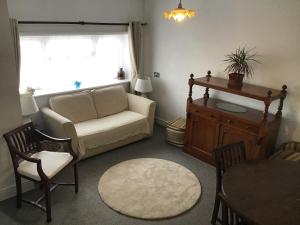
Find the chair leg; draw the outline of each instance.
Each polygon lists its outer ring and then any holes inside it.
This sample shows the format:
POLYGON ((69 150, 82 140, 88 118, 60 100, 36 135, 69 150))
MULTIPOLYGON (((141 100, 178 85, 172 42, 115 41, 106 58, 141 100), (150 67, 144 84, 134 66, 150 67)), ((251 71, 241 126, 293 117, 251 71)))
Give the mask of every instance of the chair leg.
POLYGON ((220 224, 224 225, 228 225, 228 209, 224 203, 222 205, 222 223, 220 224))
POLYGON ((212 225, 215 225, 217 220, 220 206, 220 200, 217 196, 216 194, 215 200, 213 212, 211 222, 212 225))
POLYGON ((75 188, 75 193, 78 193, 79 186, 78 183, 78 170, 77 163, 75 163, 74 166, 74 174, 75 188))
POLYGON ((16 180, 16 184, 17 198, 17 208, 21 208, 22 202, 22 189, 21 180, 21 176, 19 175, 15 175, 16 180))
POLYGON ((43 184, 45 192, 45 196, 46 210, 47 218, 47 222, 51 222, 51 194, 50 190, 51 184, 49 181, 45 181, 43 184))
POLYGON ((229 216, 230 220, 229 218, 230 224, 235 225, 233 224, 239 224, 237 222, 235 223, 234 212, 230 209, 229 208, 229 212, 230 218, 229 216))

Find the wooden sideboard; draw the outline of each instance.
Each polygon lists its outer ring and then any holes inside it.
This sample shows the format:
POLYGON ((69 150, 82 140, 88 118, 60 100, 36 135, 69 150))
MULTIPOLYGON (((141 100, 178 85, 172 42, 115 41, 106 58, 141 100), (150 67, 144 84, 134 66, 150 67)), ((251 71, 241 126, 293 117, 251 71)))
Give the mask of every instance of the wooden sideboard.
POLYGON ((241 89, 234 89, 227 87, 228 80, 225 79, 212 77, 209 71, 207 76, 195 79, 192 73, 189 82, 189 96, 187 102, 187 118, 186 137, 184 151, 210 164, 214 164, 213 151, 214 148, 243 140, 245 142, 247 159, 251 160, 264 158, 268 156, 275 146, 281 120, 283 104, 285 98, 287 94, 286 89, 286 85, 283 85, 282 90, 277 90, 258 86, 245 83, 241 89), (209 88, 261 101, 263 101, 265 106, 264 111, 260 111, 255 109, 244 107, 245 112, 232 112, 223 110, 217 107, 217 104, 226 102, 219 99, 209 98, 209 88), (193 100, 192 95, 192 89, 195 84, 206 88, 203 98, 199 99, 193 100), (279 98, 279 106, 276 115, 269 113, 269 107, 271 103, 279 98))

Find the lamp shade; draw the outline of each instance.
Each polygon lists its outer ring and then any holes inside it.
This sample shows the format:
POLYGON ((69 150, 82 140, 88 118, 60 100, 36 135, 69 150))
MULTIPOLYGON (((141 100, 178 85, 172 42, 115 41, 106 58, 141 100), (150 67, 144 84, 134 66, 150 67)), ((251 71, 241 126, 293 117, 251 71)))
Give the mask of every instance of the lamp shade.
POLYGON ((191 18, 195 16, 196 14, 197 13, 193 10, 186 9, 182 7, 182 5, 181 0, 180 0, 177 8, 173 10, 164 12, 164 17, 169 20, 173 18, 175 21, 180 22, 184 20, 186 18, 191 18))
POLYGON ((142 79, 138 78, 135 86, 135 91, 142 93, 147 93, 152 91, 152 86, 150 78, 149 77, 145 79, 142 79))
POLYGON ((24 116, 28 116, 33 114, 39 111, 38 107, 34 98, 34 96, 32 96, 32 94, 25 93, 27 94, 22 94, 20 95, 20 99, 22 114, 24 116))

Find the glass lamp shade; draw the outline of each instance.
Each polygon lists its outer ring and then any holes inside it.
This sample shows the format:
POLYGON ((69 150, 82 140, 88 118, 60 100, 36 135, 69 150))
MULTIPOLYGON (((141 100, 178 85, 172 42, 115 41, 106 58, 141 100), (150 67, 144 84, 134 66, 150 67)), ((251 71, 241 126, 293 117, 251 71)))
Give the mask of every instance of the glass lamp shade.
POLYGON ((195 16, 196 14, 194 10, 189 10, 182 7, 181 0, 177 8, 171 11, 168 11, 164 12, 164 17, 169 20, 173 18, 175 21, 179 22, 183 21, 186 17, 191 18, 195 16))
POLYGON ((142 79, 138 78, 135 86, 135 91, 142 93, 148 93, 152 91, 152 86, 150 78, 149 77, 145 79, 142 79))
POLYGON ((25 93, 27 94, 22 94, 20 95, 20 99, 22 114, 24 116, 28 116, 33 114, 39 111, 39 109, 34 98, 35 97, 31 95, 33 94, 29 94, 25 93))

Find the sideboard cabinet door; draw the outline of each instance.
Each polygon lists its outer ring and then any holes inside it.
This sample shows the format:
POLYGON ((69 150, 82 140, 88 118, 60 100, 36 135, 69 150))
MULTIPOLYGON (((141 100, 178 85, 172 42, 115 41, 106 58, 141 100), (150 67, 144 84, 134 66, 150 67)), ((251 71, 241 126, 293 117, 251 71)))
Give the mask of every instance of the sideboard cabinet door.
POLYGON ((244 141, 246 150, 246 157, 248 160, 255 159, 257 158, 256 151, 259 146, 257 146, 256 141, 256 135, 248 133, 242 130, 232 127, 233 126, 222 125, 220 130, 219 145, 219 146, 223 146, 229 144, 235 143, 240 141, 244 141))
POLYGON ((190 114, 187 120, 187 144, 185 150, 195 156, 200 158, 209 163, 214 164, 213 156, 211 151, 216 147, 218 143, 219 129, 219 123, 212 119, 200 116, 199 114, 190 114))

